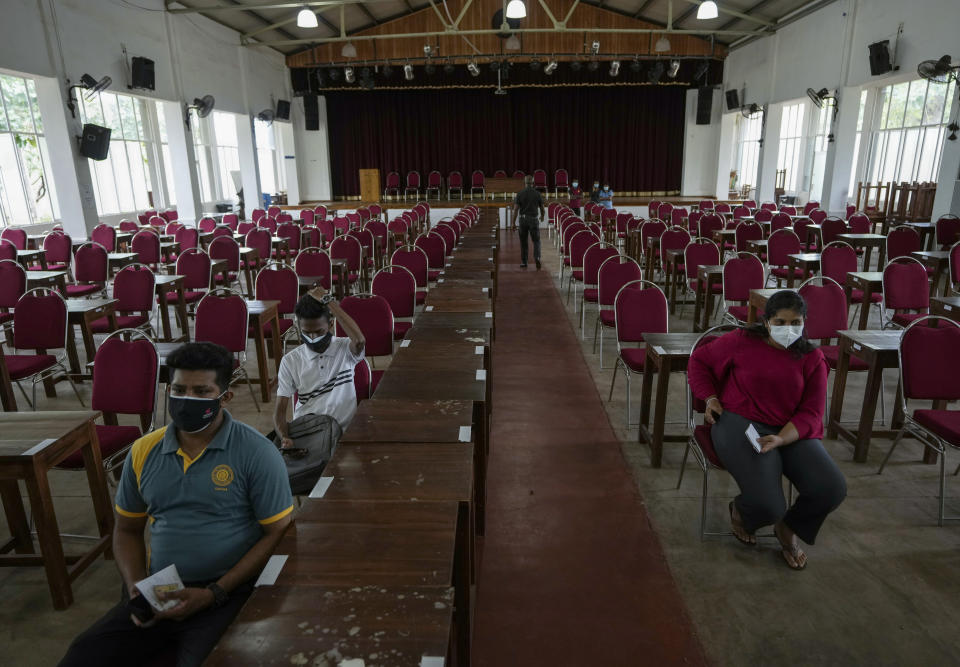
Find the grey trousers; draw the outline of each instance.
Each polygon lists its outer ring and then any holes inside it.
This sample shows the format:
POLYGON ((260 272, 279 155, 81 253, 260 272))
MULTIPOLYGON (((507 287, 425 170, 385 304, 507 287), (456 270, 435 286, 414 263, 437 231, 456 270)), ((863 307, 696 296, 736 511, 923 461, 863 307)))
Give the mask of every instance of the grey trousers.
MULTIPOLYGON (((770 525, 782 520, 804 543, 813 544, 820 528, 827 515, 839 506, 846 494, 846 482, 837 465, 825 450, 821 441, 816 439, 801 440, 762 454, 756 452, 745 436, 745 432, 751 420, 726 410, 712 427, 711 435, 716 452, 724 466, 736 480, 741 492, 734 500, 745 529, 752 533, 763 526, 770 525), (798 491, 798 496, 792 507, 787 509, 780 476, 786 476, 798 491)), ((780 427, 752 422, 760 436, 775 434, 780 431, 780 427)))
POLYGON ((538 218, 521 216, 519 223, 519 233, 521 248, 521 264, 526 265, 528 254, 528 235, 532 238, 534 250, 534 260, 540 260, 541 256, 541 245, 538 218))

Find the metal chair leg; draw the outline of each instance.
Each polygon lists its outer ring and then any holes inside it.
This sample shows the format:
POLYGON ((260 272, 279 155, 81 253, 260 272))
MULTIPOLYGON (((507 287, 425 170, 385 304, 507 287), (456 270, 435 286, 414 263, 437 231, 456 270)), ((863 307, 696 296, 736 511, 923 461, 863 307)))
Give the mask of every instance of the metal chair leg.
POLYGON ((676 488, 679 489, 681 486, 686 464, 690 449, 690 444, 688 440, 685 450, 681 464, 679 474, 679 476, 676 488))
POLYGON ((609 403, 612 399, 613 391, 614 391, 614 387, 618 371, 619 371, 619 361, 614 366, 614 371, 613 373, 608 401, 609 403))
POLYGON ((938 504, 938 526, 943 526, 944 518, 945 490, 945 448, 940 454, 940 461, 939 480, 940 486, 938 504))
POLYGON ((34 408, 30 398, 27 394, 20 382, 16 382, 17 386, 20 390, 28 404, 32 411, 34 408))
POLYGON ((624 365, 624 369, 626 378, 626 428, 629 429, 630 425, 631 397, 631 378, 630 380, 631 373, 630 369, 624 365))
POLYGON ((894 450, 899 443, 906 431, 906 425, 902 428, 901 428, 894 440, 889 450, 883 460, 877 474, 882 474, 883 470, 894 450))
POLYGON ((706 533, 706 508, 708 493, 708 476, 709 470, 705 467, 703 471, 702 495, 701 502, 700 533, 701 542, 705 539, 706 533))

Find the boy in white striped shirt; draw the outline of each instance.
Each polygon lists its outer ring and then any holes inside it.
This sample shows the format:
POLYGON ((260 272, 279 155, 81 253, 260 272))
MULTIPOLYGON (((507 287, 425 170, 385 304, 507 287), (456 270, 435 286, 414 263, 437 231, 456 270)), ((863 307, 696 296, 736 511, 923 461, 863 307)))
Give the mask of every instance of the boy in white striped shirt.
POLYGON ((282 358, 278 376, 277 397, 274 414, 274 423, 283 448, 294 447, 288 431, 289 403, 296 396, 293 414, 294 419, 307 414, 330 415, 346 430, 356 410, 356 396, 353 382, 355 365, 364 359, 365 339, 357 324, 322 287, 317 286, 300 299, 293 310, 302 344, 282 358), (334 318, 338 321, 348 337, 335 337, 334 318))

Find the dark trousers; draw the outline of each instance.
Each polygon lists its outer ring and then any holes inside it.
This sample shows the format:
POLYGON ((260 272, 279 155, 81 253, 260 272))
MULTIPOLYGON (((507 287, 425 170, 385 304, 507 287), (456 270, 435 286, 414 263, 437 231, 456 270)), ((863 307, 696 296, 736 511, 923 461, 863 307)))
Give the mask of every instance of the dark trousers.
POLYGON ((581 213, 581 207, 577 206, 578 207, 571 207, 573 212, 574 212, 577 217, 580 217, 581 213))
MULTIPOLYGON (((739 415, 725 410, 711 429, 711 436, 717 453, 724 466, 736 480, 741 492, 734 501, 746 530, 752 533, 759 528, 782 520, 799 538, 808 544, 813 544, 819 530, 827 515, 839 506, 846 494, 845 479, 835 463, 817 439, 800 440, 762 454, 756 452, 745 436, 745 432, 751 421, 739 415), (786 476, 798 491, 798 496, 792 507, 787 509, 780 476, 786 476)), ((752 421, 760 436, 777 434, 781 428, 752 421)))
POLYGON ((182 621, 162 620, 147 628, 137 627, 131 619, 126 597, 89 628, 73 640, 59 667, 94 667, 149 665, 174 665, 181 667, 200 665, 212 650, 235 617, 253 590, 252 582, 236 588, 222 607, 205 609, 182 621))
POLYGON ((528 254, 528 235, 532 239, 534 248, 534 256, 535 260, 539 261, 541 257, 541 245, 538 218, 521 216, 519 224, 519 232, 521 248, 521 264, 526 265, 528 254))

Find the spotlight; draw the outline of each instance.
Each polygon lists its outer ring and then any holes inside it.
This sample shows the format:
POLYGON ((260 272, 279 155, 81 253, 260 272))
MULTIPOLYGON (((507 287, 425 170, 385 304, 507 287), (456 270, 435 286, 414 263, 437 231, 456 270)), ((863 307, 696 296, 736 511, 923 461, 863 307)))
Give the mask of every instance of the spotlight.
POLYGON ((664 65, 662 61, 657 61, 653 67, 649 70, 648 75, 648 81, 652 84, 658 84, 664 72, 664 65))
POLYGON ((499 70, 500 68, 500 62, 495 60, 490 62, 489 66, 491 70, 491 71, 495 72, 499 70))
POLYGON ((591 45, 591 54, 593 55, 597 55, 599 51, 600 47, 600 45, 599 41, 593 41, 591 45))
POLYGON ((329 68, 329 77, 332 82, 338 82, 340 78, 341 74, 340 70, 336 68, 329 68))
POLYGON ((667 71, 668 77, 672 79, 676 78, 679 71, 680 65, 680 60, 672 60, 667 71))
POLYGON ((375 81, 371 78, 361 79, 361 85, 363 89, 368 90, 372 90, 375 86, 375 81))
POLYGON ((371 75, 371 71, 369 67, 363 67, 361 71, 361 78, 364 79, 369 79, 371 75))
POLYGON ((709 69, 709 63, 704 59, 698 66, 696 71, 694 75, 694 79, 698 80, 704 77, 708 73, 709 69))
POLYGON ((610 77, 615 77, 618 75, 620 68, 620 61, 615 60, 611 62, 609 73, 610 77))
POLYGON ((393 73, 393 69, 389 64, 385 64, 381 71, 384 77, 387 78, 391 77, 393 73))
POLYGON ((718 9, 716 3, 712 0, 706 0, 699 5, 696 18, 701 20, 714 19, 718 17, 718 9))
POLYGON ((629 66, 632 72, 637 73, 641 72, 641 65, 639 59, 635 58, 630 64, 629 66))
POLYGON ((318 20, 315 13, 305 6, 304 8, 299 11, 297 17, 297 26, 301 28, 318 28, 318 20))
POLYGON ((444 66, 443 70, 445 74, 450 75, 448 74, 452 74, 455 72, 455 68, 453 64, 448 61, 444 66))
POLYGON ((431 63, 428 63, 424 68, 425 74, 433 76, 436 72, 436 66, 431 63))
POLYGON ((467 65, 468 72, 474 77, 478 76, 480 73, 479 67, 477 65, 474 61, 470 61, 467 65))
POLYGON ((541 63, 537 60, 535 59, 530 61, 529 66, 532 71, 539 71, 541 67, 541 63))
POLYGON ((408 81, 414 80, 414 73, 413 66, 409 64, 405 64, 403 68, 404 74, 404 78, 408 81))
POLYGON ((424 55, 428 58, 432 56, 433 54, 433 47, 428 44, 423 47, 423 49, 424 55))
POLYGON ((599 66, 598 62, 596 61, 591 61, 587 66, 589 71, 594 72, 598 70, 599 66))
POLYGON ((582 68, 582 63, 578 61, 573 61, 570 65, 571 69, 575 72, 579 72, 582 68))
POLYGON ((344 78, 346 82, 351 84, 355 82, 355 75, 353 67, 345 67, 344 70, 344 78))
POLYGON ((353 58, 357 57, 357 51, 355 46, 351 42, 347 42, 342 48, 341 53, 342 57, 349 58, 353 58))
POLYGON ((655 45, 654 50, 659 53, 666 52, 671 50, 671 44, 669 40, 666 36, 661 36, 657 41, 655 45))
POLYGON ((557 69, 558 65, 557 61, 553 60, 550 60, 543 70, 545 75, 550 75, 557 69))

